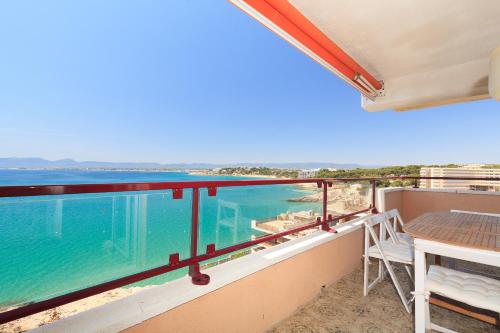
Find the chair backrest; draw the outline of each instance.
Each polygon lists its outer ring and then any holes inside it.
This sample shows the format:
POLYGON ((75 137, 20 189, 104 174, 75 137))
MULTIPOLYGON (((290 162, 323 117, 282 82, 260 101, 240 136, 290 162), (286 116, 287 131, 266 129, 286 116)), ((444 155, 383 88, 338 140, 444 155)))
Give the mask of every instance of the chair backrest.
POLYGON ((402 219, 398 210, 398 209, 395 208, 385 212, 386 216, 390 219, 393 218, 397 218, 401 220, 403 220, 402 219))
POLYGON ((372 215, 368 216, 364 221, 365 225, 370 225, 368 226, 372 227, 379 224, 385 224, 385 222, 387 219, 384 213, 378 213, 380 214, 372 215))
POLYGON ((386 216, 390 224, 390 222, 392 219, 393 229, 396 233, 398 230, 398 224, 401 228, 402 229, 404 225, 404 222, 398 210, 397 209, 393 209, 386 212, 385 213, 386 216))
POLYGON ((375 242, 376 234, 374 228, 377 225, 379 225, 379 240, 386 240, 386 230, 389 234, 389 237, 393 243, 396 243, 398 239, 394 231, 388 223, 389 222, 385 213, 380 213, 376 215, 368 216, 364 221, 365 226, 367 230, 372 236, 375 242))
POLYGON ((483 215, 487 216, 500 217, 500 214, 491 213, 477 212, 470 211, 458 210, 453 210, 453 209, 449 211, 452 213, 464 213, 468 214, 483 215))

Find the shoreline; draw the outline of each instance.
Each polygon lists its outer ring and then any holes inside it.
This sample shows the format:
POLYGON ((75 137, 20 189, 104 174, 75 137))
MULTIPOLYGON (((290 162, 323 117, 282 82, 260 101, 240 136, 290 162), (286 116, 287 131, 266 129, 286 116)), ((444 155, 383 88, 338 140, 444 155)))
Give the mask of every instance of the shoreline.
POLYGON ((246 174, 213 174, 197 171, 190 171, 186 173, 190 174, 188 175, 203 176, 224 177, 243 177, 250 178, 271 179, 294 179, 292 178, 284 177, 280 177, 273 175, 268 175, 246 174))
MULTIPOLYGON (((118 288, 77 301, 44 311, 0 325, 0 332, 22 332, 36 328, 56 321, 85 311, 132 295, 143 290, 153 287, 153 285, 147 285, 149 286, 140 287, 118 288)), ((1 310, 6 311, 17 307, 6 307, 1 310)))
POLYGON ((242 177, 255 178, 274 179, 290 179, 290 178, 274 176, 275 175, 270 175, 266 176, 253 174, 233 174, 229 175, 213 175, 216 176, 227 176, 242 177))
POLYGON ((288 177, 281 177, 274 175, 243 174, 219 174, 211 173, 210 169, 145 169, 137 168, 139 169, 130 168, 132 169, 124 168, 91 168, 93 167, 85 168, 73 168, 69 167, 53 168, 41 168, 7 167, 0 167, 0 171, 66 171, 99 172, 132 172, 155 173, 182 173, 194 176, 228 177, 243 177, 248 178, 271 179, 295 179, 288 177))

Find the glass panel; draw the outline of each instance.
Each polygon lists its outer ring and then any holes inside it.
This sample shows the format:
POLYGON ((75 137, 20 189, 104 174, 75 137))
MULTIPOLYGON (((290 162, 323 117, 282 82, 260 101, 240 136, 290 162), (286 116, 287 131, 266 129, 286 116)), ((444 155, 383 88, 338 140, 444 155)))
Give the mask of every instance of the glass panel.
MULTIPOLYGON (((322 204, 318 189, 316 184, 305 184, 303 185, 278 185, 262 186, 219 188, 215 197, 209 197, 206 190, 200 191, 200 232, 198 253, 204 253, 208 244, 215 244, 217 249, 244 242, 256 237, 282 231, 314 221, 316 217, 321 215, 322 204)), ((269 246, 273 244, 264 244, 260 247, 269 246)), ((239 252, 247 252, 252 250, 248 249, 239 252)))
MULTIPOLYGON (((184 191, 184 199, 173 201, 171 191, 156 191, 127 193, 10 198, 0 200, 0 266, 2 270, 0 277, 0 307, 15 305, 40 300, 114 279, 168 263, 169 254, 179 251, 181 259, 189 257, 189 248, 191 213, 191 191, 184 191)), ((185 270, 170 273, 165 276, 155 278, 154 282, 161 282, 186 274, 185 270)))
POLYGON ((333 186, 328 189, 328 214, 332 214, 334 216, 345 214, 361 210, 369 207, 372 200, 372 187, 370 182, 362 181, 364 182, 338 183, 333 183, 333 186))

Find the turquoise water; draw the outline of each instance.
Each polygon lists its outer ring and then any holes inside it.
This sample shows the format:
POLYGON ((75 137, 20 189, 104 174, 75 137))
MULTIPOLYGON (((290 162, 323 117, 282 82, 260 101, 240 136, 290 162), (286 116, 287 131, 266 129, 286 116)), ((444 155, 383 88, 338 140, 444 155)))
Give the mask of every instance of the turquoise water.
MULTIPOLYGON (((0 198, 0 307, 44 299, 168 263, 170 253, 179 252, 181 259, 189 257, 191 210, 191 192, 186 189, 182 200, 173 200, 171 191, 136 192, 14 198, 0 198)), ((311 209, 320 210, 318 203, 287 203, 288 198, 301 196, 308 193, 291 185, 267 186, 220 188, 216 197, 208 197, 206 190, 200 190, 200 212, 199 253, 204 252, 207 244, 215 243, 217 248, 249 240, 254 235, 259 236, 250 228, 251 220, 272 217, 282 212, 311 209)), ((0 170, 0 185, 19 185, 167 181, 215 180, 235 179, 235 177, 195 176, 184 173, 91 171, 60 170, 56 171, 0 170)), ((139 285, 158 284, 187 274, 185 269, 141 282, 139 285)))

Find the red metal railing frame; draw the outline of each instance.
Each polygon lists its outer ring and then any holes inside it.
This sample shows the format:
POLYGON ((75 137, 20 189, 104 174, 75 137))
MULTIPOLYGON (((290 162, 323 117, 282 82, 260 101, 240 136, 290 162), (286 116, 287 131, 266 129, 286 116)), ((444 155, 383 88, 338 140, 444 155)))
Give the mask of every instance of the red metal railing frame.
POLYGON ((376 182, 384 180, 413 180, 426 179, 500 181, 500 178, 454 177, 415 177, 404 176, 400 177, 352 178, 336 178, 252 180, 180 182, 93 184, 46 185, 26 186, 0 186, 0 197, 18 197, 52 195, 64 195, 77 194, 165 190, 172 190, 174 199, 180 199, 184 189, 192 189, 191 257, 180 261, 179 254, 175 253, 170 255, 168 264, 79 290, 0 313, 0 324, 1 324, 75 301, 163 274, 185 267, 189 267, 189 273, 194 284, 199 285, 207 284, 210 280, 209 276, 200 272, 200 262, 279 238, 308 229, 319 227, 325 231, 336 232, 329 224, 341 219, 351 217, 363 213, 377 213, 376 202, 376 182), (198 233, 199 189, 207 188, 209 196, 215 196, 218 187, 229 187, 275 185, 305 184, 303 183, 316 183, 318 187, 323 189, 322 215, 315 222, 274 234, 261 237, 249 241, 219 249, 215 249, 215 244, 208 244, 205 254, 198 254, 198 233), (360 182, 362 181, 370 182, 372 187, 372 202, 368 208, 334 217, 327 214, 328 193, 327 188, 332 186, 334 182, 360 182))

